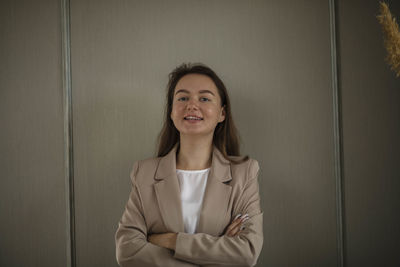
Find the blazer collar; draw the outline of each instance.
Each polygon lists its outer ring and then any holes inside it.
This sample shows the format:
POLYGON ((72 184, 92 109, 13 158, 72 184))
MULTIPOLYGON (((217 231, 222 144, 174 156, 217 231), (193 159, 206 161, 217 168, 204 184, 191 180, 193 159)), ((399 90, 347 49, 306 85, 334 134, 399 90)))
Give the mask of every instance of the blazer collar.
MULTIPOLYGON (((205 233, 213 235, 219 235, 224 228, 222 224, 226 216, 229 215, 228 207, 232 189, 231 185, 223 183, 232 180, 230 162, 224 158, 221 152, 213 144, 212 159, 212 163, 208 177, 200 213, 200 217, 196 229, 196 233, 205 233)), ((176 173, 176 153, 179 143, 178 141, 168 154, 161 158, 158 165, 155 176, 156 183, 154 185, 155 192, 163 221, 168 231, 173 232, 184 232, 184 226, 181 203, 179 183, 176 173)))
MULTIPOLYGON (((210 177, 213 173, 213 178, 217 179, 222 182, 226 182, 232 180, 230 169, 230 162, 226 159, 224 157, 217 147, 213 143, 212 158, 212 162, 210 172, 210 177)), ((179 145, 179 142, 177 142, 167 155, 161 158, 155 175, 155 179, 158 180, 176 178, 176 155, 177 149, 179 145)))

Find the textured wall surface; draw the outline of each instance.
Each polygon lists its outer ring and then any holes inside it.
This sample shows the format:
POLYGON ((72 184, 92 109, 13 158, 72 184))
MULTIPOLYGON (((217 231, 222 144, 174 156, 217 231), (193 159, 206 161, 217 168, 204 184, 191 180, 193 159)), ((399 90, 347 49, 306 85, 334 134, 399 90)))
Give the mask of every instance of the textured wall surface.
MULTIPOLYGON (((157 1, 106 1, 70 0, 72 102, 74 187, 76 238, 73 248, 76 252, 76 266, 116 266, 114 236, 131 188, 129 175, 134 161, 155 156, 157 135, 161 130, 168 73, 183 62, 202 62, 214 69, 224 82, 230 94, 233 116, 242 141, 241 152, 258 160, 261 168, 259 179, 264 219, 264 247, 256 266, 339 266, 335 168, 334 147, 334 99, 332 86, 330 28, 330 2, 313 0, 261 1, 230 0, 206 1, 185 0, 157 1)), ((67 266, 68 225, 67 221, 64 168, 62 35, 63 29, 61 0, 35 1, 1 1, 0 9, 0 122, 3 127, 0 133, 0 266, 67 266)), ((400 238, 400 166, 400 82, 386 64, 381 30, 376 18, 379 9, 378 0, 350 1, 338 0, 336 4, 336 14, 340 124, 342 145, 343 221, 345 266, 399 266, 400 260, 397 252, 400 238)), ((400 19, 400 5, 393 0, 388 2, 395 16, 400 19)))
POLYGON ((56 1, 0 1, 0 179, 0 266, 63 266, 66 261, 65 197, 63 151, 63 118, 61 76, 60 4, 56 1))
POLYGON ((260 176, 262 203, 265 213, 265 243, 258 266, 297 265, 307 266, 314 265, 337 266, 336 247, 335 180, 333 173, 333 130, 329 19, 329 1, 118 1, 71 1, 71 23, 75 167, 77 266, 110 266, 115 263, 113 236, 130 192, 129 171, 134 160, 153 156, 157 134, 161 129, 167 74, 180 63, 200 61, 212 67, 224 80, 231 96, 234 116, 243 141, 243 151, 260 161, 262 172, 260 176))
MULTIPOLYGON (((383 38, 381 28, 376 19, 379 9, 378 1, 344 1, 339 1, 338 10, 339 25, 340 77, 342 94, 344 183, 345 254, 347 266, 400 266, 400 257, 398 251, 400 244, 400 132, 400 78, 395 79, 395 75, 384 61, 386 54, 383 44, 383 38)), ((400 20, 400 3, 396 1, 388 1, 393 14, 400 20)))

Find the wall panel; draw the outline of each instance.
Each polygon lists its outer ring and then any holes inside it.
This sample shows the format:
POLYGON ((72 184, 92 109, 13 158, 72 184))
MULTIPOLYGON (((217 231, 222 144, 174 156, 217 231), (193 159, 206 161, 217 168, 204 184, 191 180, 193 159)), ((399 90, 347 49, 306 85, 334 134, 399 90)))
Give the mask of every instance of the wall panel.
MULTIPOLYGON (((340 79, 342 95, 343 135, 343 147, 344 193, 346 266, 400 266, 400 260, 398 249, 400 245, 400 164, 400 118, 400 81, 394 74, 384 60, 386 52, 383 46, 383 38, 380 26, 375 16, 379 13, 379 2, 374 0, 370 1, 363 1, 338 1, 340 68, 340 79)), ((387 1, 396 19, 400 18, 400 3, 396 1, 387 1)))
POLYGON ((66 244, 63 134, 63 120, 61 76, 61 67, 60 2, 51 0, 45 1, 0 1, 0 8, 0 165, 0 230, 0 266, 32 266, 45 267, 64 266, 66 261, 66 244))
POLYGON ((114 235, 130 191, 129 172, 135 160, 154 156, 156 137, 161 128, 165 86, 167 82, 167 74, 181 62, 204 62, 216 70, 229 88, 235 119, 243 140, 243 152, 259 160, 262 169, 261 180, 262 205, 265 212, 265 244, 258 266, 337 266, 336 232, 335 180, 333 166, 333 129, 329 19, 329 5, 328 1, 87 1, 73 0, 71 4, 71 19, 75 170, 77 266, 116 266, 114 235))

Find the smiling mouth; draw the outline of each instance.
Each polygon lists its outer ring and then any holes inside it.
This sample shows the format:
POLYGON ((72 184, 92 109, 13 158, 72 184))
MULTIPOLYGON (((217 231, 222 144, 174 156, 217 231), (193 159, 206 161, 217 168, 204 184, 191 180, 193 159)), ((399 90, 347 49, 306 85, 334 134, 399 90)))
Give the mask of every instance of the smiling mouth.
POLYGON ((192 117, 188 116, 190 117, 185 117, 184 120, 193 121, 199 121, 204 119, 202 118, 196 117, 192 117))

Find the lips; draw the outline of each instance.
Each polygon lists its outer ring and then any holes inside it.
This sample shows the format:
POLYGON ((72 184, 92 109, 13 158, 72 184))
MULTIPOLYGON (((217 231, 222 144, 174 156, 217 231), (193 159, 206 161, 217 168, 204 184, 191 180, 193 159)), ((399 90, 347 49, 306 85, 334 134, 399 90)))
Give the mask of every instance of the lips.
POLYGON ((204 119, 198 116, 192 115, 188 115, 184 117, 184 120, 202 120, 204 119))

